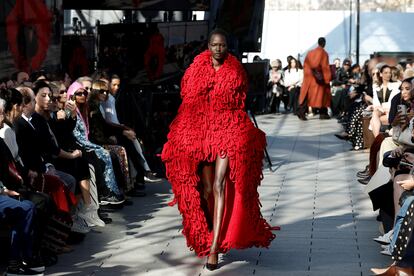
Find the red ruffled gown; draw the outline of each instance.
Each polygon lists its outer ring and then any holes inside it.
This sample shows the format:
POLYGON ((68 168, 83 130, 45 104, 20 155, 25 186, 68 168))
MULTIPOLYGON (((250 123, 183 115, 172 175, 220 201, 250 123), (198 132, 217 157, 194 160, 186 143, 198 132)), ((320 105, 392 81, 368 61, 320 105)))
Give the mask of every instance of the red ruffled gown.
POLYGON ((225 206, 219 244, 219 252, 223 253, 232 248, 240 249, 254 246, 267 248, 275 236, 271 231, 271 227, 262 216, 260 212, 260 203, 257 188, 262 178, 262 162, 264 150, 266 143, 265 134, 254 126, 244 110, 244 105, 247 89, 247 78, 243 67, 235 57, 229 54, 221 67, 217 71, 212 67, 211 52, 207 50, 196 57, 194 61, 187 70, 182 80, 181 89, 182 103, 175 118, 170 127, 170 132, 162 153, 162 158, 166 166, 167 177, 171 184, 175 197, 172 203, 178 203, 178 207, 183 219, 183 232, 187 241, 187 245, 201 257, 209 254, 213 235, 209 228, 202 204, 202 191, 199 172, 199 162, 215 162, 217 155, 229 157, 229 170, 226 178, 225 193, 225 206))

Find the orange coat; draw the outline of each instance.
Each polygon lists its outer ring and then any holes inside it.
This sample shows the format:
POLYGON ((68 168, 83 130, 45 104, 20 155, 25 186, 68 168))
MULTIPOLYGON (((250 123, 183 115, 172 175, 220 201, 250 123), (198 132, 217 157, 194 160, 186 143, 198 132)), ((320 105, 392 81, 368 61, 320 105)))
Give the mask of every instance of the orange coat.
POLYGON ((311 107, 319 108, 324 107, 329 107, 331 102, 331 95, 329 82, 331 81, 331 73, 329 65, 329 57, 326 51, 322 47, 318 46, 318 47, 308 52, 304 62, 304 77, 303 82, 300 93, 299 102, 301 105, 307 97, 307 105, 311 107), (315 78, 312 72, 312 69, 316 69, 323 74, 323 78, 325 82, 325 85, 321 85, 317 83, 315 78))

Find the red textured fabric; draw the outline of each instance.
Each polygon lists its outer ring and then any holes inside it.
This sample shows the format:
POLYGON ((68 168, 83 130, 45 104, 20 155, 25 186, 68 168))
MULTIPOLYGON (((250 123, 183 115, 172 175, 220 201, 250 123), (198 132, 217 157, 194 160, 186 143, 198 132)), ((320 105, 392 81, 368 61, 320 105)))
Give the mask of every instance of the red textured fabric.
MULTIPOLYGON (((40 68, 46 56, 50 40, 52 15, 43 1, 17 0, 12 10, 6 18, 6 29, 8 44, 16 66, 20 70, 26 72, 31 72, 40 68), (30 32, 30 38, 34 38, 36 35, 37 45, 20 45, 19 46, 18 35, 22 27, 27 27, 27 31, 30 32), (35 49, 35 53, 29 58, 22 51, 21 46, 27 52, 32 51, 31 46, 35 49)), ((29 44, 33 41, 26 41, 29 44)))
POLYGON ((68 189, 64 184, 60 178, 54 175, 48 174, 44 174, 44 183, 41 181, 37 181, 35 184, 35 188, 39 191, 43 192, 49 195, 53 200, 59 210, 68 213, 70 212, 72 206, 75 206, 77 202, 75 195, 70 191, 68 189))
POLYGON ((257 188, 262 178, 262 162, 264 150, 266 143, 265 134, 254 126, 244 110, 244 104, 247 88, 247 79, 244 69, 236 58, 229 54, 224 63, 216 72, 212 66, 211 52, 207 50, 196 57, 193 63, 187 70, 182 80, 181 95, 183 100, 176 117, 170 127, 170 132, 162 153, 162 158, 166 165, 167 177, 171 183, 175 197, 172 203, 177 203, 183 218, 183 232, 187 241, 187 245, 201 257, 209 254, 212 238, 202 206, 199 170, 200 162, 213 162, 218 155, 229 157, 229 172, 226 180, 225 197, 225 205, 222 228, 220 235, 220 247, 218 251, 223 253, 232 248, 240 249, 254 246, 267 248, 275 236, 271 231, 271 227, 262 216, 260 212, 260 203, 257 188))

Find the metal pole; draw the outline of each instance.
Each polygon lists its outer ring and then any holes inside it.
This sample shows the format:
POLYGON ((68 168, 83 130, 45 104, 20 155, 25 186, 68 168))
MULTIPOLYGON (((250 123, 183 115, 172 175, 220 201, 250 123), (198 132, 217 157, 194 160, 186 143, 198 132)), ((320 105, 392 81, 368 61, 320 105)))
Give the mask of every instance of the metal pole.
POLYGON ((352 0, 349 1, 350 5, 350 9, 349 22, 349 49, 348 58, 351 58, 352 50, 352 0))
POLYGON ((357 0, 356 3, 357 7, 356 30, 356 64, 359 64, 360 40, 360 0, 357 0))

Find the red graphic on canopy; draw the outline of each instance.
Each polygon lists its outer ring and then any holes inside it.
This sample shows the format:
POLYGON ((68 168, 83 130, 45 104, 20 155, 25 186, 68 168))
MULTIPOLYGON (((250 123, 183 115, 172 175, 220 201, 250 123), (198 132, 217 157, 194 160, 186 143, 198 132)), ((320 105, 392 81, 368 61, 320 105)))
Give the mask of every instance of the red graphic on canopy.
POLYGON ((45 59, 49 44, 51 33, 51 25, 52 15, 43 1, 23 0, 16 0, 16 3, 6 19, 6 24, 7 40, 16 66, 20 71, 31 72, 39 69, 45 59))

